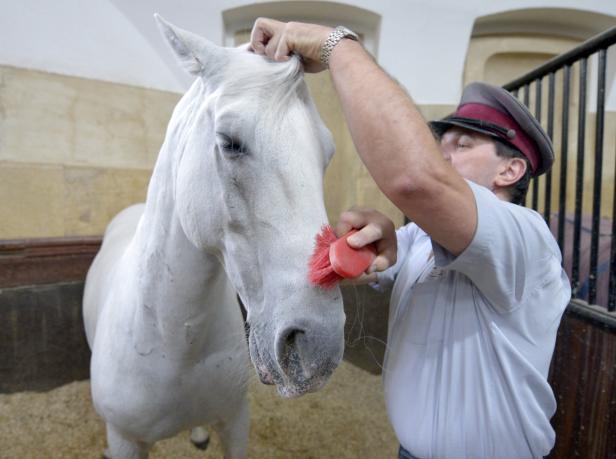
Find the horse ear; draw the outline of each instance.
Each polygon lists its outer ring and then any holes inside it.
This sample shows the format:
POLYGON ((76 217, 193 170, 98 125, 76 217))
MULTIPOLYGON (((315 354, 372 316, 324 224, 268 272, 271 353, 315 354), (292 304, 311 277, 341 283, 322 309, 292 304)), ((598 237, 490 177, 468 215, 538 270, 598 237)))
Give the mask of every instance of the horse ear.
POLYGON ((224 52, 223 48, 219 47, 205 39, 193 33, 177 27, 168 22, 156 13, 154 16, 159 28, 174 52, 182 66, 190 73, 196 75, 205 75, 206 71, 206 63, 211 70, 220 66, 214 65, 214 61, 220 63, 220 59, 224 59, 224 52))

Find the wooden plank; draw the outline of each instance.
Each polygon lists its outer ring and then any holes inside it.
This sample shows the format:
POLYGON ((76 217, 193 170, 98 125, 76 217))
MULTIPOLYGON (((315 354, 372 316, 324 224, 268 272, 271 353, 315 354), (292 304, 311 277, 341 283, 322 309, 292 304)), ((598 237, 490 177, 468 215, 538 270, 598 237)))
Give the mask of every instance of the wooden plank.
POLYGON ((83 290, 83 282, 64 283, 0 289, 0 322, 2 326, 0 339, 0 392, 18 392, 27 390, 44 391, 77 380, 87 379, 89 375, 90 350, 86 342, 81 309, 83 290))
POLYGON ((598 324, 569 310, 564 317, 560 326, 549 378, 557 400, 557 411, 552 420, 556 433, 556 445, 549 457, 554 458, 586 457, 591 458, 616 458, 616 330, 598 324))
POLYGON ((0 288, 28 285, 48 284, 60 282, 83 281, 89 267, 101 244, 101 237, 69 237, 65 238, 28 239, 18 240, 0 240, 0 288))

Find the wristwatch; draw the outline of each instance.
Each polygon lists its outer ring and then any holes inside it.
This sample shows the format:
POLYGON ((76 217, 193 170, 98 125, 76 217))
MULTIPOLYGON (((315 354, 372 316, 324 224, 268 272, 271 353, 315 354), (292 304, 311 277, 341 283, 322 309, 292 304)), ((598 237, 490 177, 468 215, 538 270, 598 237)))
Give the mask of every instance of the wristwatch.
POLYGON ((322 46, 321 51, 320 58, 321 62, 325 67, 329 67, 329 60, 331 53, 333 49, 342 39, 347 38, 355 41, 359 41, 358 35, 346 27, 339 25, 330 33, 322 46))

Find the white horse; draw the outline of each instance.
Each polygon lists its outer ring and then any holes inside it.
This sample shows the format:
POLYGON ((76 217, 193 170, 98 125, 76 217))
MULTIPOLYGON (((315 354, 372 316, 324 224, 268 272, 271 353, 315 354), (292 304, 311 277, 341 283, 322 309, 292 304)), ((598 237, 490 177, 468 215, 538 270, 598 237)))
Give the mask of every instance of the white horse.
POLYGON ((160 27, 183 66, 198 77, 174 110, 150 183, 146 203, 128 208, 115 217, 105 232, 102 246, 87 275, 84 297, 84 317, 87 336, 92 351, 91 386, 94 407, 106 422, 109 452, 113 458, 146 457, 153 442, 205 423, 217 428, 227 457, 245 457, 247 447, 248 409, 245 395, 248 376, 248 352, 262 382, 276 385, 281 396, 294 397, 321 388, 342 357, 344 316, 339 289, 325 290, 311 286, 306 277, 315 234, 327 220, 323 202, 322 181, 325 168, 334 151, 331 135, 320 119, 302 77, 301 62, 296 58, 276 64, 243 48, 222 48, 158 19, 160 27), (250 331, 248 347, 236 291, 246 306, 250 331))

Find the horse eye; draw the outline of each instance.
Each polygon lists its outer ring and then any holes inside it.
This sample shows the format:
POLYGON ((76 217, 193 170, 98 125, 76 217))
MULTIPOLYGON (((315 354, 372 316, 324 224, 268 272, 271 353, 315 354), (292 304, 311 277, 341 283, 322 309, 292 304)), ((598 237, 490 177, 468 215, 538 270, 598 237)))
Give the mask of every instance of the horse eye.
POLYGON ((221 148, 232 157, 238 157, 247 153, 247 149, 245 144, 237 139, 223 133, 217 132, 217 136, 219 137, 219 144, 221 148))

